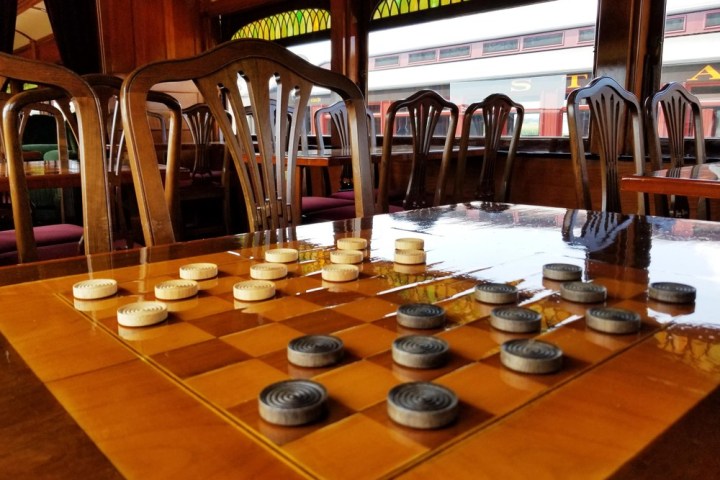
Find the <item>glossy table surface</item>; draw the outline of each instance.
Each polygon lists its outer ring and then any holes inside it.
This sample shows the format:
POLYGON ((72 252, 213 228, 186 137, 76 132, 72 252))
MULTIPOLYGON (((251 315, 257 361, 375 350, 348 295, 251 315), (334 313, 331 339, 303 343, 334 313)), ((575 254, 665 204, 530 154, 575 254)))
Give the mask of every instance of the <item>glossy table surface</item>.
POLYGON ((678 168, 672 168, 657 171, 645 176, 634 175, 621 178, 621 190, 658 194, 677 195, 720 199, 720 164, 712 164, 690 165, 678 168))
POLYGON ((387 478, 709 478, 720 470, 720 388, 720 318, 717 313, 720 286, 720 223, 510 205, 471 203, 340 222, 308 225, 281 232, 267 232, 0 269, 0 342, 5 353, 0 378, 0 469, 11 478, 387 478), (561 299, 558 282, 542 279, 542 265, 555 261, 582 266, 583 278, 607 286, 607 304, 638 311, 643 323, 638 334, 612 335, 591 331, 583 322, 587 305, 561 299), (414 301, 444 306, 448 318, 444 328, 421 332, 446 339, 452 351, 446 367, 417 371, 394 364, 389 351, 393 338, 413 332, 396 324, 397 306, 414 301), (446 428, 424 431, 399 426, 387 417, 386 394, 396 384, 418 380, 434 381, 455 391, 461 401, 458 419, 446 428), (177 276, 180 265, 200 261, 217 263, 220 276, 203 284, 198 297, 173 303, 168 321, 154 327, 127 330, 117 326, 116 307, 140 299, 153 299, 154 284, 177 276), (328 416, 304 427, 276 427, 258 418, 257 396, 265 385, 288 378, 310 378, 325 385, 330 396, 328 416), (541 333, 512 335, 492 329, 487 320, 493 307, 473 299, 474 285, 487 282, 511 283, 520 289, 520 303, 543 314, 541 333), (233 300, 232 284, 248 278, 250 267, 276 246, 299 248, 300 257, 271 300, 250 304, 233 300), (542 339, 564 350, 563 368, 554 374, 532 375, 510 371, 498 361, 500 344, 517 337, 542 339), (286 342, 299 335, 322 332, 340 336, 346 345, 346 358, 335 367, 307 369, 287 363, 286 342), (346 283, 323 282, 319 274, 338 238, 362 235, 371 245, 358 280, 346 283), (648 284, 661 280, 695 285, 698 299, 690 305, 671 305, 647 299, 648 284), (120 283, 118 296, 94 302, 74 302, 71 286, 81 279, 112 277, 120 283), (393 263, 395 238, 423 237, 428 263, 410 268, 393 263))

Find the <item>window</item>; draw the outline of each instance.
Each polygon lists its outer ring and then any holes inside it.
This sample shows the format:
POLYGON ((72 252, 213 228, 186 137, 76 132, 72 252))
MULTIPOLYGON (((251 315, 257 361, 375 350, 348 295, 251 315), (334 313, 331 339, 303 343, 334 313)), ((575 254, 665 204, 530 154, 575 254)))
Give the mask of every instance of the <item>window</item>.
POLYGON ((685 16, 680 16, 682 17, 667 18, 665 22, 665 33, 683 31, 685 28, 685 16))
POLYGON ((421 63, 435 61, 436 59, 436 50, 429 50, 429 51, 410 53, 408 56, 408 63, 421 63))
POLYGON ((705 22, 705 28, 708 28, 720 26, 720 12, 712 12, 714 13, 709 13, 706 15, 705 22))
POLYGON ((581 42, 593 42, 595 38, 595 28, 583 28, 585 29, 580 29, 578 33, 578 41, 581 42))
POLYGON ((562 45, 564 36, 562 32, 556 32, 558 33, 553 33, 541 35, 530 36, 523 39, 523 48, 536 48, 550 46, 562 45))
POLYGON ((443 48, 439 50, 439 59, 442 60, 456 58, 465 57, 469 57, 471 53, 471 48, 467 45, 465 46, 447 48, 443 48))
POLYGON ((507 40, 489 41, 483 43, 483 51, 485 54, 489 54, 517 50, 519 45, 519 39, 509 39, 507 40))
POLYGON ((377 68, 395 66, 399 65, 399 56, 393 55, 394 56, 389 56, 377 58, 374 61, 374 66, 377 68))

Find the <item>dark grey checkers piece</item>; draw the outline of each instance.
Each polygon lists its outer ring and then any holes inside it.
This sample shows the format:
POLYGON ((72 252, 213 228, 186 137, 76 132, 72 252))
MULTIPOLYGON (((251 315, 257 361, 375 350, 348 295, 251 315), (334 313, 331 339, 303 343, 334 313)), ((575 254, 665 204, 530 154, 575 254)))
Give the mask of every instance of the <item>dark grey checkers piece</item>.
POLYGON ((343 358, 344 352, 344 343, 340 338, 328 335, 306 335, 294 339, 289 342, 287 348, 287 353, 288 361, 296 366, 315 368, 330 366, 338 362, 343 358))
POLYGON ((576 265, 564 263, 550 263, 543 266, 543 277, 553 280, 560 281, 573 281, 580 280, 582 275, 582 268, 576 265))
POLYGON ((586 310, 586 322, 587 326, 593 329, 604 333, 621 334, 633 333, 639 331, 641 324, 641 316, 636 312, 625 309, 610 307, 593 307, 586 310))
POLYGON ((273 424, 285 426, 294 426, 307 424, 317 420, 326 412, 327 391, 321 384, 308 380, 287 380, 271 384, 263 389, 259 396, 259 415, 266 421, 273 424))
POLYGON ((433 336, 417 335, 409 335, 394 339, 392 346, 392 357, 394 362, 400 365, 412 368, 427 369, 438 368, 447 363, 449 356, 449 345, 445 340, 433 336))
POLYGON ((585 303, 597 303, 605 301, 607 297, 607 290, 605 286, 590 282, 581 282, 568 282, 561 284, 560 289, 561 297, 566 300, 574 302, 585 303))
POLYGON ((395 386, 388 393, 387 401, 388 415, 393 421, 404 426, 417 429, 432 429, 444 427, 453 422, 457 417, 459 404, 457 395, 451 390, 443 386, 429 382, 411 382, 395 386))
POLYGON ((536 332, 540 330, 542 317, 540 313, 525 307, 513 306, 505 306, 503 307, 497 307, 492 310, 490 317, 490 323, 492 327, 502 331, 514 333, 523 333, 536 332))
POLYGON ((514 286, 501 283, 482 283, 477 285, 476 286, 474 292, 475 299, 483 303, 498 304, 516 303, 518 300, 518 289, 514 286))
POLYGON ((397 311, 397 321, 402 327, 417 329, 428 329, 439 328, 443 326, 445 322, 445 308, 436 305, 423 303, 413 303, 400 306, 397 311))
POLYGON ((654 282, 649 285, 648 292, 648 297, 659 302, 674 303, 691 303, 695 302, 696 296, 696 289, 692 286, 684 284, 672 282, 654 282))
POLYGON ((500 358, 502 364, 506 367, 517 372, 533 374, 543 374, 555 372, 561 368, 563 354, 560 348, 552 344, 542 341, 531 339, 519 339, 505 342, 501 345, 500 358))

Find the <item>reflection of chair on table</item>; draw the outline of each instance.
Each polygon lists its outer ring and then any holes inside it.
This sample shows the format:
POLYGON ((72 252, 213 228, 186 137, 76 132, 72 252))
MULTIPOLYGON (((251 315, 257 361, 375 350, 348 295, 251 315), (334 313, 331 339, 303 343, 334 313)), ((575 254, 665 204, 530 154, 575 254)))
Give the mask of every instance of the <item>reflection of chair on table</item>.
MULTIPOLYGON (((79 150, 83 212, 83 233, 84 249, 86 254, 111 251, 112 247, 112 233, 108 202, 108 192, 104 166, 105 153, 102 143, 102 133, 97 98, 87 83, 74 73, 60 66, 4 54, 0 54, 0 73, 3 90, 7 81, 12 79, 19 83, 32 83, 57 87, 52 89, 40 88, 16 94, 8 100, 3 111, 2 127, 5 143, 15 231, 11 233, 4 232, 5 236, 15 237, 17 244, 17 261, 22 263, 47 257, 45 250, 51 249, 52 245, 44 245, 46 232, 50 230, 61 230, 65 227, 55 225, 33 228, 28 191, 19 137, 19 112, 27 105, 38 102, 67 98, 73 103, 80 129, 79 150)), ((66 250, 63 254, 73 254, 66 250)), ((74 253, 78 253, 76 245, 74 253)))
POLYGON ((491 94, 482 101, 470 104, 465 111, 462 130, 460 137, 460 142, 454 194, 457 199, 462 198, 463 194, 462 186, 465 178, 467 151, 473 125, 479 127, 484 140, 484 151, 480 175, 474 194, 473 199, 494 202, 509 202, 513 167, 524 116, 524 110, 523 106, 512 101, 506 94, 491 94), (495 190, 495 169, 502 137, 505 132, 511 136, 509 147, 506 153, 506 159, 499 191, 495 190), (473 119, 479 119, 479 111, 482 115, 482 122, 479 126, 473 119))
MULTIPOLYGON (((656 93, 646 99, 645 107, 646 121, 646 130, 649 154, 653 171, 664 169, 663 162, 663 153, 660 137, 660 117, 661 111, 667 131, 668 152, 670 161, 670 168, 669 175, 675 172, 679 172, 679 168, 685 165, 686 153, 685 144, 688 119, 694 141, 694 147, 695 163, 699 165, 705 162, 706 156, 701 105, 698 99, 687 91, 680 83, 673 82, 667 84, 656 93)), ((687 197, 671 196, 668 207, 668 197, 661 195, 655 195, 656 214, 659 215, 685 218, 689 217, 689 206, 687 197)), ((707 219, 708 199, 700 198, 698 202, 697 211, 698 218, 707 219)))
MULTIPOLYGON (((626 135, 630 132, 633 147, 632 154, 635 164, 635 170, 638 175, 642 175, 644 171, 644 147, 643 132, 640 108, 636 96, 622 87, 610 77, 598 77, 585 86, 571 92, 567 100, 568 125, 577 199, 580 207, 589 210, 593 209, 584 140, 582 105, 587 104, 590 116, 590 148, 596 147, 600 165, 602 203, 594 208, 611 212, 621 212, 619 160, 624 153, 626 135)), ((638 194, 638 213, 644 213, 646 209, 646 197, 642 194, 638 194)))
MULTIPOLYGON (((271 42, 244 39, 228 42, 194 57, 178 60, 156 62, 139 68, 128 76, 123 85, 122 102, 130 159, 139 173, 136 187, 147 245, 175 242, 169 211, 161 193, 161 182, 145 112, 144 96, 153 85, 192 80, 213 114, 232 156, 244 197, 249 231, 282 228, 300 223, 300 196, 295 177, 298 145, 313 85, 339 93, 348 103, 351 126, 356 133, 351 137, 353 171, 356 184, 370 184, 370 159, 367 143, 353 140, 367 137, 363 96, 358 87, 347 77, 310 64, 283 47, 271 42), (245 114, 245 101, 243 94, 247 95, 252 106, 253 130, 245 114), (270 114, 269 98, 276 98, 278 107, 274 116, 270 114), (230 110, 235 121, 236 132, 225 110, 230 110), (286 118, 290 107, 293 113, 291 122, 286 118), (275 160, 286 158, 286 168, 275 160)), ((357 190, 355 200, 356 216, 367 216, 373 214, 372 191, 357 190)))
POLYGON ((445 192, 445 183, 451 157, 459 113, 457 105, 445 99, 437 92, 430 90, 420 90, 409 97, 392 103, 387 110, 379 177, 379 191, 377 197, 377 211, 386 212, 391 210, 389 199, 391 188, 391 169, 393 144, 398 136, 399 124, 402 121, 412 140, 413 155, 409 179, 402 204, 404 210, 440 205, 446 203, 445 192), (445 129, 443 154, 435 184, 431 186, 427 180, 427 170, 430 163, 428 157, 436 132, 440 131, 441 126, 445 129), (399 115, 400 111, 407 112, 407 116, 399 115))

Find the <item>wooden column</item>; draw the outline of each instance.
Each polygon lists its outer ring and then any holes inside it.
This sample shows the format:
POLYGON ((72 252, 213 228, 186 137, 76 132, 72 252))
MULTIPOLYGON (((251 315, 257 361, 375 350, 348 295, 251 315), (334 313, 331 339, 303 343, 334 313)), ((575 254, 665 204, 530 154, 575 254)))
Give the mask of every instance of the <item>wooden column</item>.
POLYGON ((659 88, 665 13, 665 2, 648 0, 599 0, 596 37, 596 50, 594 76, 610 76, 638 97, 641 101, 659 88))
POLYGON ((357 83, 363 93, 367 96, 368 52, 369 5, 365 2, 349 0, 331 0, 330 4, 331 22, 331 70, 342 73, 357 83))

